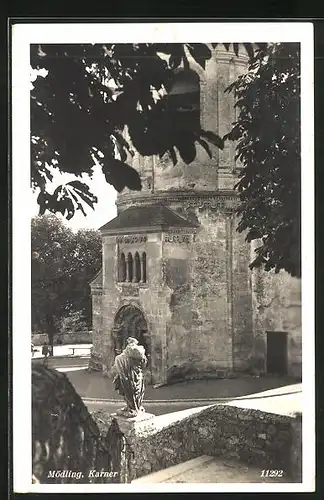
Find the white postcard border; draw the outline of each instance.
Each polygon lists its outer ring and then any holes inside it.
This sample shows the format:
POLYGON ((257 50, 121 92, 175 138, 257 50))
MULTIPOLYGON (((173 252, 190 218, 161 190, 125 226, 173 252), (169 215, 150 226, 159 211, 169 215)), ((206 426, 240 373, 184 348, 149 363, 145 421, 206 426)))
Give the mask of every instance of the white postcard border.
POLYGON ((13 473, 15 492, 161 492, 173 491, 230 492, 272 492, 313 491, 315 487, 315 366, 314 265, 314 111, 313 26, 311 22, 209 23, 153 23, 107 24, 97 23, 57 24, 41 23, 13 24, 12 29, 12 228, 12 265, 13 272, 12 293, 13 319, 12 323, 13 369, 13 473), (29 45, 33 43, 61 43, 154 42, 183 43, 188 41, 206 43, 213 41, 226 42, 252 41, 263 42, 301 42, 301 72, 302 76, 301 93, 302 153, 302 316, 303 396, 303 483, 281 484, 209 484, 131 485, 97 484, 31 485, 31 389, 30 334, 31 316, 30 213, 28 209, 30 202, 30 92, 29 45))

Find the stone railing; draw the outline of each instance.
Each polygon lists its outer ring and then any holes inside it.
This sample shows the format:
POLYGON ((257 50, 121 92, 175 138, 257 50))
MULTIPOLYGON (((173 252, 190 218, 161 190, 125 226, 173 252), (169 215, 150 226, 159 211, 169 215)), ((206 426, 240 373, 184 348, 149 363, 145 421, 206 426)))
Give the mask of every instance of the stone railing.
POLYGON ((287 482, 301 482, 302 474, 301 451, 301 414, 282 416, 253 409, 241 408, 228 404, 196 408, 159 416, 147 414, 141 419, 132 422, 122 417, 116 417, 102 410, 89 413, 82 400, 64 374, 37 364, 32 366, 32 395, 33 481, 40 483, 96 483, 130 483, 132 480, 203 455, 232 459, 264 469, 282 470, 287 482))
POLYGON ((125 437, 120 431, 117 423, 113 418, 105 433, 101 434, 96 421, 92 418, 82 400, 75 391, 65 374, 38 364, 32 365, 32 466, 34 483, 113 483, 126 482, 124 471, 122 464, 128 461, 126 459, 129 448, 126 446, 125 437))
POLYGON ((179 420, 171 424, 167 423, 168 414, 156 418, 153 426, 138 434, 136 442, 136 453, 133 465, 133 477, 139 477, 202 455, 208 455, 220 457, 226 459, 236 459, 241 462, 259 467, 261 469, 281 469, 288 482, 301 482, 301 413, 294 416, 283 416, 252 409, 240 408, 228 405, 215 405, 199 411, 193 409, 194 413, 188 416, 184 412, 184 417, 179 416, 179 420))
MULTIPOLYGON (((258 410, 242 408, 229 405, 216 405, 204 408, 194 408, 175 413, 162 415, 140 422, 130 430, 123 429, 124 423, 119 419, 120 428, 124 430, 126 438, 126 446, 131 446, 129 457, 133 454, 128 465, 128 478, 132 480, 203 455, 208 455, 218 457, 222 459, 233 459, 245 464, 255 466, 261 469, 271 469, 282 470, 287 482, 301 482, 302 478, 301 463, 301 415, 288 416, 266 413, 258 410)), ((103 433, 104 428, 108 429, 111 424, 112 416, 101 410, 92 415, 101 420, 103 433)))

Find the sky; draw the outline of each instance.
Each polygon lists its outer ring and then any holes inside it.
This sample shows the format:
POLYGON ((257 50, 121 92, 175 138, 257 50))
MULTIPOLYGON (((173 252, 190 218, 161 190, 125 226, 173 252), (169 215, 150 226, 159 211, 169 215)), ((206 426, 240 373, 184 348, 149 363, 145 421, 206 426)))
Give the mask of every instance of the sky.
MULTIPOLYGON (((89 176, 85 175, 78 179, 85 182, 89 185, 90 189, 98 198, 98 202, 94 206, 94 211, 91 207, 84 205, 86 216, 84 216, 80 210, 76 211, 72 219, 68 221, 64 218, 65 223, 75 231, 79 229, 97 229, 113 218, 117 215, 116 207, 115 203, 117 194, 116 190, 106 182, 105 178, 99 167, 95 165, 94 170, 94 174, 91 180, 89 176)), ((57 186, 76 179, 76 177, 70 174, 61 174, 52 170, 53 176, 53 181, 47 185, 49 192, 53 192, 57 186)), ((39 208, 37 202, 38 191, 31 194, 31 217, 38 215, 39 208)))

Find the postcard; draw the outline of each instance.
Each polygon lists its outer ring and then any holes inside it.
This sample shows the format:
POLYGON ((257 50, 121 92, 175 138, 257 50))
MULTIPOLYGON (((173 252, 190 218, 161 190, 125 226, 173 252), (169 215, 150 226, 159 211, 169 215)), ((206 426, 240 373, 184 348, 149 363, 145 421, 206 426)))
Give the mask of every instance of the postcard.
POLYGON ((308 22, 95 22, 58 23, 49 21, 11 23, 13 288, 13 484, 15 492, 302 492, 315 490, 314 231, 313 25, 308 22))

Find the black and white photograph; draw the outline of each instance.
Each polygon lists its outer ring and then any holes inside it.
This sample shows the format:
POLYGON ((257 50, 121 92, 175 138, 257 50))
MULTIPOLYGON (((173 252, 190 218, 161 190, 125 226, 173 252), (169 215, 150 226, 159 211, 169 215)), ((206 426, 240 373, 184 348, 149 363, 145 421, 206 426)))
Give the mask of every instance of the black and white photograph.
POLYGON ((314 290, 313 30, 311 23, 144 23, 41 23, 12 25, 12 70, 13 336, 13 479, 15 492, 96 492, 315 491, 314 290))

